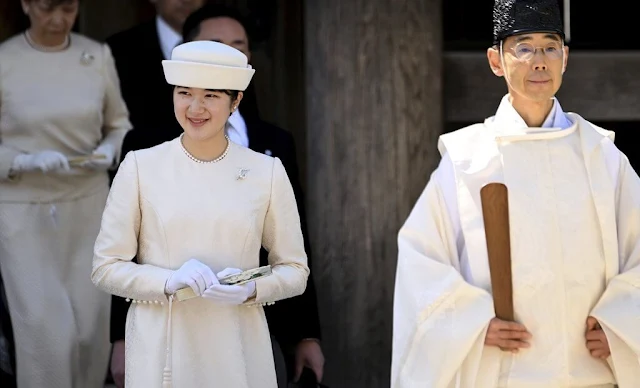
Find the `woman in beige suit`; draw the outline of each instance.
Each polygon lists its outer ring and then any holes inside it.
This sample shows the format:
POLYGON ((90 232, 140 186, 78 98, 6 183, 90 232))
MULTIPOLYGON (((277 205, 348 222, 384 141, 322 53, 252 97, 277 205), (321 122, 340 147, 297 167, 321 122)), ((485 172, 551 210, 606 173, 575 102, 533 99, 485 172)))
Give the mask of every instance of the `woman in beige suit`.
POLYGON ((103 386, 110 348, 108 333, 110 296, 95 289, 89 280, 92 251, 108 191, 108 169, 114 166, 124 135, 130 128, 127 110, 121 97, 113 60, 107 46, 71 32, 78 10, 78 0, 22 0, 22 6, 31 23, 29 29, 0 44, 0 268, 5 286, 15 339, 18 386, 22 388, 95 388, 103 386), (85 158, 84 162, 73 162, 77 157, 85 158))
POLYGON ((175 114, 184 131, 182 136, 153 148, 128 153, 114 180, 104 213, 101 230, 96 242, 92 279, 99 288, 134 301, 127 315, 125 383, 127 387, 198 387, 275 388, 277 384, 269 333, 262 306, 303 293, 309 273, 294 193, 280 159, 258 153, 229 141, 225 133, 226 120, 237 107, 254 72, 247 63, 247 57, 232 47, 212 41, 197 41, 180 45, 173 50, 172 59, 163 63, 167 83, 174 85, 175 114), (268 249, 272 275, 241 285, 223 285, 217 280, 223 276, 258 267, 261 245, 268 249), (197 297, 178 302, 173 295, 182 288, 190 289, 197 297))

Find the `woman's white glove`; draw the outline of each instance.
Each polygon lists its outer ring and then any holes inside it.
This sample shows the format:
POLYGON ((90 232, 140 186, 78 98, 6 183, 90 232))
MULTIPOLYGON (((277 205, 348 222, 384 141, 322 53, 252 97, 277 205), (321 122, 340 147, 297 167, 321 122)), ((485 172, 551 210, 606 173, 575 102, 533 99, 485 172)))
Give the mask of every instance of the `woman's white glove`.
MULTIPOLYGON (((202 295, 203 298, 209 299, 221 304, 232 305, 239 305, 243 303, 254 294, 256 288, 255 281, 253 281, 240 285, 223 285, 216 281, 216 283, 210 286, 202 295)), ((217 279, 242 272, 242 270, 235 268, 227 268, 217 274, 217 279)))
POLYGON ((167 281, 165 287, 165 292, 170 296, 180 289, 190 287, 196 295, 200 296, 205 290, 213 284, 218 284, 218 280, 210 267, 195 259, 190 259, 182 265, 179 269, 174 271, 167 281))
POLYGON ((28 172, 38 170, 45 172, 60 170, 70 171, 70 169, 67 157, 61 153, 56 151, 47 150, 31 154, 21 154, 15 157, 12 163, 11 170, 18 172, 28 172))

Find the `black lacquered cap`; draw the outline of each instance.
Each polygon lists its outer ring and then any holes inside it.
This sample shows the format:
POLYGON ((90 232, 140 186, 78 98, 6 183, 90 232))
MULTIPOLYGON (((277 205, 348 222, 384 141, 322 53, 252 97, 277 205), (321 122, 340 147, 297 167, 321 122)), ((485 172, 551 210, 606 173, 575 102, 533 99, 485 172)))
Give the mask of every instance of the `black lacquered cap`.
POLYGON ((524 33, 541 32, 549 32, 559 34, 564 41, 565 38, 561 14, 558 0, 495 0, 493 12, 493 28, 494 44, 498 44, 502 40, 510 36, 524 33))

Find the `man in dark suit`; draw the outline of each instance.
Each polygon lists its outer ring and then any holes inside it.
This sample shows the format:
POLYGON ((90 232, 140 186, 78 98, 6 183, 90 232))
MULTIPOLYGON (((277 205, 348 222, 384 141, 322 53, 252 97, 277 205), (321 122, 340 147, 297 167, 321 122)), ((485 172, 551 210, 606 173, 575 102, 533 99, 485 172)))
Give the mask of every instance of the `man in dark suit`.
MULTIPOLYGON (((123 94, 131 112, 131 118, 135 132, 136 122, 143 129, 124 142, 123 156, 129 150, 151 147, 178 136, 181 131, 173 115, 171 88, 166 85, 162 71, 158 37, 153 34, 154 23, 140 26, 109 39, 121 79, 123 94), (127 43, 134 38, 147 40, 145 52, 134 53, 127 43), (136 56, 148 56, 146 68, 138 64, 136 56), (157 62, 157 72, 149 72, 149 61, 157 62), (121 50, 113 49, 119 45, 121 50)), ((265 308, 269 329, 284 352, 287 359, 289 379, 298 381, 306 365, 305 378, 320 381, 323 373, 324 358, 320 345, 320 331, 315 288, 311 274, 305 293, 301 296, 281 301, 265 308)), ((226 130, 231 140, 259 152, 280 158, 288 174, 296 196, 307 253, 310 258, 304 208, 304 201, 300 184, 294 141, 290 133, 260 119, 253 86, 249 85, 239 109, 230 118, 226 130)), ((249 42, 245 25, 241 15, 234 10, 218 6, 205 6, 191 15, 184 24, 184 35, 179 42, 190 40, 216 40, 234 47, 243 52, 250 58, 249 42)), ((124 329, 128 305, 122 298, 114 297, 112 307, 111 338, 114 345, 111 368, 114 375, 124 371, 124 329)), ((260 259, 262 265, 267 264, 267 255, 263 248, 260 259)), ((140 44, 140 40, 130 45, 140 44)))
POLYGON ((166 83, 161 63, 162 59, 170 59, 172 49, 182 42, 182 26, 187 17, 204 4, 206 0, 151 0, 155 7, 157 15, 154 19, 109 37, 107 41, 114 57, 121 87, 121 91, 130 113, 130 118, 133 128, 126 136, 123 146, 123 156, 127 151, 148 148, 173 139, 183 133, 174 115, 172 86, 166 83))

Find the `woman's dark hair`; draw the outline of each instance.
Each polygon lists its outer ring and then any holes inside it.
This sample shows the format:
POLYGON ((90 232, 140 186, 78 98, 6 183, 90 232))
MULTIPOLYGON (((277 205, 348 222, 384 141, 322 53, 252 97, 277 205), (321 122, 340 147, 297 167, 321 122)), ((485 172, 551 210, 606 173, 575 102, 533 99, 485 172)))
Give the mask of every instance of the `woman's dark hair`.
POLYGON ((239 91, 235 90, 212 90, 216 92, 221 92, 230 96, 231 100, 232 103, 236 101, 239 95, 239 91))

